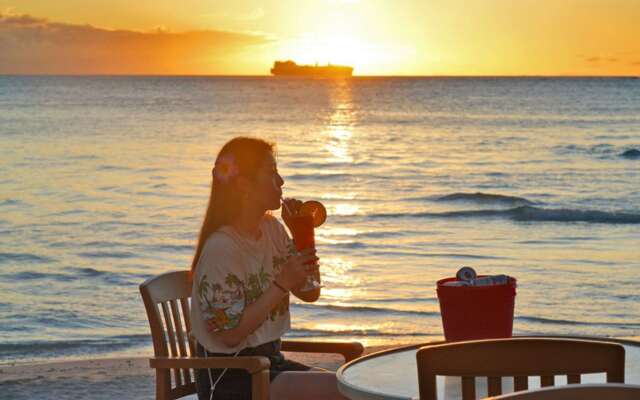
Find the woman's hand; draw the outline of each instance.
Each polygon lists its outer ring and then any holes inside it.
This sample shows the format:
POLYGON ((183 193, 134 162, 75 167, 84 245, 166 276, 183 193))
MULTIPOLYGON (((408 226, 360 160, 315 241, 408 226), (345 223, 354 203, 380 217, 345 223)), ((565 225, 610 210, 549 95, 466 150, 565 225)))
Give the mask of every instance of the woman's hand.
POLYGON ((298 214, 298 212, 303 203, 302 201, 292 198, 283 199, 284 206, 282 207, 281 214, 282 218, 287 226, 291 229, 290 226, 290 217, 293 215, 298 214))
POLYGON ((278 276, 276 277, 276 281, 287 289, 291 290, 304 284, 308 276, 312 276, 318 272, 319 267, 318 263, 319 259, 316 255, 316 251, 314 248, 310 248, 293 255, 284 263, 278 276))

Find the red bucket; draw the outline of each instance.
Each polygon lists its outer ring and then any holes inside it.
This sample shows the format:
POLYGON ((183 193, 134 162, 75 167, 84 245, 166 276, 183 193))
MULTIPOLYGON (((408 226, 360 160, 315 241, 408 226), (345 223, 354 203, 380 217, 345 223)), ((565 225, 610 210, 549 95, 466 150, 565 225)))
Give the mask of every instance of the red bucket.
POLYGON ((448 341, 454 341, 499 338, 507 338, 512 336, 515 299, 516 293, 516 279, 510 277, 507 284, 484 286, 443 286, 444 283, 457 280, 457 278, 448 278, 437 281, 437 294, 440 306, 445 338, 448 341))

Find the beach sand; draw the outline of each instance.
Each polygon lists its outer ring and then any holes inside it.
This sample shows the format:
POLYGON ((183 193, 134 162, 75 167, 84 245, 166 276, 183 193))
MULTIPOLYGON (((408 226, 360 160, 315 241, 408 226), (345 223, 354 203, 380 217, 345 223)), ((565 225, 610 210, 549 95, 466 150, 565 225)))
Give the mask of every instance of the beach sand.
MULTIPOLYGON (((113 358, 15 365, 0 367, 0 396, 3 400, 42 399, 97 399, 148 400, 155 399, 155 373, 149 366, 148 359, 143 357, 134 358, 113 358)), ((286 357, 311 365, 335 371, 341 364, 343 358, 338 355, 299 353, 285 353, 286 357)), ((380 351, 395 346, 374 346, 366 348, 365 353, 380 351)), ((187 397, 187 399, 196 399, 196 395, 187 397)))

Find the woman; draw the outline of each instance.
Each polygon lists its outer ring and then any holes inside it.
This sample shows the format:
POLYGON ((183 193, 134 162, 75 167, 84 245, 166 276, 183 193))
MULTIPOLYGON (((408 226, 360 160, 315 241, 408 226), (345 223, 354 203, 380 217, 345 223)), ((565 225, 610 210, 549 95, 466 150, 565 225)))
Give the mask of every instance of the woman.
MULTIPOLYGON (((289 293, 307 302, 316 301, 321 293, 319 288, 308 291, 301 290, 310 275, 319 281, 318 260, 314 248, 297 253, 284 228, 268 211, 280 209, 283 180, 279 174, 274 156, 274 146, 260 139, 237 137, 225 144, 219 153, 213 171, 213 180, 209 202, 192 265, 192 334, 199 343, 198 350, 201 356, 263 355, 270 358, 270 399, 343 399, 337 390, 335 374, 285 359, 280 351, 280 338, 290 328, 289 293)), ((250 374, 243 370, 211 370, 198 370, 196 378, 199 400, 210 400, 212 388, 215 400, 242 400, 251 398, 250 374)), ((299 201, 289 200, 286 207, 295 209, 301 205, 299 201)))

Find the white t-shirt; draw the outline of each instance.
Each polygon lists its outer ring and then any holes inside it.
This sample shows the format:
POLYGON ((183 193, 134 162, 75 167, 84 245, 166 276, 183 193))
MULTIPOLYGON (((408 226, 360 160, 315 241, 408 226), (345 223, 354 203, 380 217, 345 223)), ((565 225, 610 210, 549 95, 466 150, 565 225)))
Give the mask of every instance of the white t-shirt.
POLYGON ((272 309, 267 319, 238 346, 231 348, 215 338, 211 333, 231 329, 237 326, 246 306, 256 301, 271 284, 283 264, 296 249, 281 223, 273 216, 265 215, 259 226, 261 233, 260 239, 254 240, 240 235, 231 226, 223 226, 211 235, 206 242, 201 253, 193 279, 191 320, 192 324, 191 334, 210 352, 229 353, 248 347, 254 347, 278 339, 290 328, 289 295, 283 297, 282 301, 272 309))

